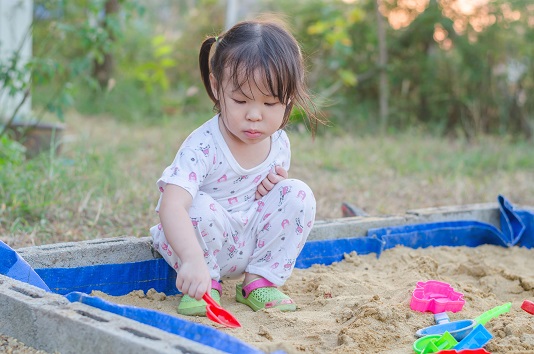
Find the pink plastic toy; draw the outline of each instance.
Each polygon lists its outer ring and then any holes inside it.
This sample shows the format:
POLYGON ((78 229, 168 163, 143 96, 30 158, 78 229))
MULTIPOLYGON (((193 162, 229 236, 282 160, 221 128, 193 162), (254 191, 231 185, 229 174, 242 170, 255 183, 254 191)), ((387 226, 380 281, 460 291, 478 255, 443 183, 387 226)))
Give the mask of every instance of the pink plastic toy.
POLYGON ((434 280, 430 280, 425 282, 418 282, 416 287, 413 292, 410 307, 414 311, 438 313, 449 311, 454 313, 460 311, 463 307, 465 301, 462 293, 456 291, 447 283, 434 280))

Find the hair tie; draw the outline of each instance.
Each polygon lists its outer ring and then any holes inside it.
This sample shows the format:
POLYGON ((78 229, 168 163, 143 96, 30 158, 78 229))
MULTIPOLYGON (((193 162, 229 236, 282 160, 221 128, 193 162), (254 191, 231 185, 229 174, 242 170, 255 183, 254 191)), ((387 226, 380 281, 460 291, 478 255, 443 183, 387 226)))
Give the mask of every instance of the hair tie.
POLYGON ((215 36, 215 40, 218 44, 219 40, 219 37, 217 36, 215 36))

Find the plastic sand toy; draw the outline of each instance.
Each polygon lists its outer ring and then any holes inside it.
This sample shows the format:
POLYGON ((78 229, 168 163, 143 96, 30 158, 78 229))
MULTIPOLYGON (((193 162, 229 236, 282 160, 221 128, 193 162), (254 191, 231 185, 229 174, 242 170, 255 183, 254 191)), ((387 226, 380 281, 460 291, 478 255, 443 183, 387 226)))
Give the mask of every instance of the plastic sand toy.
MULTIPOLYGON (((414 342, 413 348, 415 352, 419 354, 434 353, 438 352, 443 354, 443 350, 453 349, 452 353, 456 353, 458 350, 461 354, 466 350, 482 349, 482 347, 488 343, 493 337, 485 328, 483 325, 479 324, 463 339, 459 342, 448 331, 441 335, 436 334, 423 337, 414 342)), ((488 353, 485 350, 480 353, 488 353)))
POLYGON ((524 300, 524 301, 521 306, 521 310, 522 309, 528 313, 533 314, 534 316, 534 302, 528 300, 524 300))
POLYGON ((434 316, 437 324, 432 326, 421 329, 416 332, 416 337, 423 337, 427 335, 443 334, 445 332, 449 332, 456 340, 460 341, 464 338, 474 329, 477 324, 485 324, 490 320, 502 314, 510 311, 511 305, 511 301, 502 305, 496 307, 486 312, 474 319, 461 320, 450 322, 447 314, 443 313, 435 314, 434 316))
POLYGON ((462 293, 456 291, 447 283, 434 280, 430 280, 425 282, 418 282, 416 288, 413 292, 410 304, 410 308, 416 311, 425 312, 440 313, 448 311, 453 312, 457 312, 461 310, 465 302, 462 293))
POLYGON ((438 353, 441 354, 492 354, 483 348, 479 348, 477 349, 468 349, 458 350, 454 349, 448 350, 443 350, 438 353))
POLYGON ((216 302, 211 297, 207 292, 203 296, 204 301, 207 303, 206 308, 206 314, 209 319, 215 322, 231 328, 238 328, 242 326, 237 319, 228 311, 222 307, 216 302))
POLYGON ((477 324, 471 332, 453 348, 457 350, 468 349, 476 349, 481 348, 487 344, 494 336, 481 324, 477 324))
POLYGON ((437 340, 442 337, 440 336, 442 335, 429 335, 418 339, 414 342, 413 347, 414 352, 418 354, 422 353, 422 352, 428 344, 437 340))
POLYGON ((450 333, 446 332, 441 335, 432 335, 426 336, 415 341, 413 347, 415 353, 420 354, 436 353, 442 350, 454 348, 458 343, 450 333))
POLYGON ((416 337, 423 337, 427 335, 434 334, 440 335, 445 332, 449 332, 455 339, 459 341, 469 334, 476 324, 474 320, 470 319, 460 320, 451 322, 447 314, 445 313, 439 313, 434 315, 436 325, 430 326, 417 331, 416 333, 416 337))

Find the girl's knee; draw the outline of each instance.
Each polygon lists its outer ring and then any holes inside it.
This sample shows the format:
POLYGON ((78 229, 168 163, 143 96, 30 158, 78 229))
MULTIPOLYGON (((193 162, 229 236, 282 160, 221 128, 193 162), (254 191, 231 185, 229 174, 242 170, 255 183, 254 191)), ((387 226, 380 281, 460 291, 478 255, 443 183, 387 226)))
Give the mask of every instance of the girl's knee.
POLYGON ((276 185, 279 195, 279 204, 291 204, 297 206, 303 206, 315 209, 316 201, 314 195, 310 187, 304 182, 300 180, 296 179, 285 179, 276 185))

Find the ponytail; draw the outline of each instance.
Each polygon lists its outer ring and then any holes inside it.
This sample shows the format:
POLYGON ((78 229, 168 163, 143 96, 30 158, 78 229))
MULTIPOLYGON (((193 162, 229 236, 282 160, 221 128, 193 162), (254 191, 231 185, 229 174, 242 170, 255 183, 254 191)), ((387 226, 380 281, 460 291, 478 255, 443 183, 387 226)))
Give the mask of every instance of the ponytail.
POLYGON ((209 64, 211 47, 216 41, 216 37, 209 37, 205 39, 201 46, 199 56, 199 64, 201 76, 206 90, 211 100, 217 105, 217 101, 211 87, 210 80, 210 66, 209 64))

